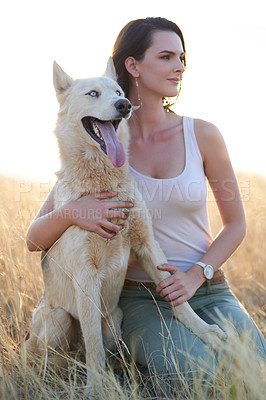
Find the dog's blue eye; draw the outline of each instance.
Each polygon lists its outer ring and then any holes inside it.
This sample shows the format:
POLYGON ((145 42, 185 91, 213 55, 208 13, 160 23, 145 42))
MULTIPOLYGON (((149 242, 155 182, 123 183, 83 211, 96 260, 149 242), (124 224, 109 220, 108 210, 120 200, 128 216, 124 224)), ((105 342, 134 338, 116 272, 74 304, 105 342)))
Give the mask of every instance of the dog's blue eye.
POLYGON ((92 97, 97 97, 98 96, 98 92, 94 90, 93 91, 86 93, 86 95, 90 95, 92 97))
POLYGON ((121 92, 118 90, 117 89, 116 94, 119 96, 121 96, 121 92))

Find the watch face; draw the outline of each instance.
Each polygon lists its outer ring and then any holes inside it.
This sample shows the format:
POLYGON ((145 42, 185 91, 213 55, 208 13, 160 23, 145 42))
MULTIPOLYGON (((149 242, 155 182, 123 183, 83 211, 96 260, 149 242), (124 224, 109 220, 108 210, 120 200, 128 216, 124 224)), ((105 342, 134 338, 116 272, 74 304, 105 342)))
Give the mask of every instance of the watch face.
POLYGON ((205 276, 208 279, 212 279, 214 274, 213 272, 213 268, 209 265, 207 265, 204 270, 205 276))

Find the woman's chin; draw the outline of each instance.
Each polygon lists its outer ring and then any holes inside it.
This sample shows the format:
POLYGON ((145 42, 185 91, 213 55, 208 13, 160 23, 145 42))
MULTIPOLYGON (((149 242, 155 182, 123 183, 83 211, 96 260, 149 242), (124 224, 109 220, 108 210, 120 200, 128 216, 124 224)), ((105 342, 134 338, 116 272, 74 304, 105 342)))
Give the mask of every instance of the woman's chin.
POLYGON ((163 97, 176 97, 178 95, 179 91, 179 86, 176 87, 171 89, 172 90, 165 91, 165 93, 163 97))
POLYGON ((178 89, 177 91, 166 94, 162 97, 166 98, 173 98, 177 96, 178 96, 178 89))

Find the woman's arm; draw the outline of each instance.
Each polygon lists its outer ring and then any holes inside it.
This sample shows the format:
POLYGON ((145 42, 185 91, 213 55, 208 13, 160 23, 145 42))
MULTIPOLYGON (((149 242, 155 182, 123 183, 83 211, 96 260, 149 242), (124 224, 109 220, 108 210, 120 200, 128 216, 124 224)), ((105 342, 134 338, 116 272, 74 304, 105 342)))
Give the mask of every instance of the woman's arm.
MULTIPOLYGON (((244 211, 237 182, 230 160, 224 141, 221 134, 215 125, 201 120, 195 120, 195 132, 200 150, 203 158, 205 173, 213 191, 223 224, 223 228, 216 237, 211 245, 200 261, 212 265, 215 271, 228 259, 237 248, 244 238, 246 231, 246 225, 244 211)), ((185 272, 181 271, 175 267, 166 265, 159 268, 168 271, 173 275, 158 285, 157 290, 160 294, 163 297, 173 305, 178 305, 191 298, 205 280, 202 267, 195 265, 185 272)))
POLYGON ((223 227, 204 256, 202 257, 201 261, 211 265, 216 270, 228 259, 237 248, 245 237, 246 231, 246 222, 244 210, 237 181, 223 138, 216 126, 207 122, 198 120, 195 127, 199 135, 199 145, 203 158, 206 175, 211 187, 221 216, 223 227))
POLYGON ((29 251, 45 250, 55 243, 70 225, 76 225, 85 230, 94 232, 105 238, 110 238, 114 236, 116 232, 122 229, 122 226, 114 224, 109 221, 110 218, 117 218, 126 219, 126 214, 122 211, 112 209, 117 208, 128 208, 133 207, 132 203, 120 201, 103 201, 114 197, 118 193, 101 193, 93 195, 88 195, 83 197, 78 200, 70 202, 54 210, 53 204, 54 196, 54 188, 53 188, 40 210, 35 219, 30 226, 26 237, 26 241, 29 251), (112 232, 104 230, 107 229, 112 232))

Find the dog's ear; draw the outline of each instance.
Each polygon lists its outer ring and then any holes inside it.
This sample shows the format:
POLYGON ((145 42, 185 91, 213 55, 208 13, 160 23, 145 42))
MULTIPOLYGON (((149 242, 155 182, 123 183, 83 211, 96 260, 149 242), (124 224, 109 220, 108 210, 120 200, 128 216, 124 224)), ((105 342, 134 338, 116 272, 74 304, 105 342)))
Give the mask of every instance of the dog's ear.
POLYGON ((113 61, 112 57, 109 57, 107 64, 106 70, 105 71, 103 75, 104 76, 108 77, 116 81, 117 81, 117 76, 113 61))
POLYGON ((62 92, 66 90, 73 84, 74 80, 62 70, 62 69, 54 60, 53 67, 53 81, 55 89, 57 94, 62 94, 62 92))

